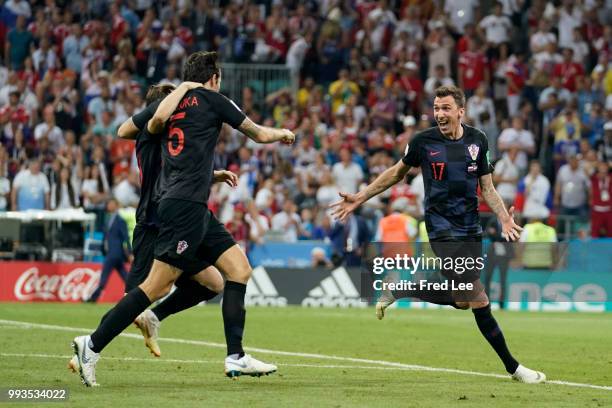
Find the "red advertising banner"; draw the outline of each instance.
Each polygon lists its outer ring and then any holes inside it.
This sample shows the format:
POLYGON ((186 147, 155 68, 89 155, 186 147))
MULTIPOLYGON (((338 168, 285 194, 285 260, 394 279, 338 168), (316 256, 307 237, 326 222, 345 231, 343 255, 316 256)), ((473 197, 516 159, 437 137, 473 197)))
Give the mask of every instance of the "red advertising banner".
MULTIPOLYGON (((101 276, 102 264, 98 263, 60 263, 38 262, 0 262, 0 301, 30 302, 34 301, 79 302, 90 297, 97 287, 101 276)), ((98 301, 103 302, 117 302, 123 295, 125 286, 117 272, 113 271, 106 287, 98 301)))

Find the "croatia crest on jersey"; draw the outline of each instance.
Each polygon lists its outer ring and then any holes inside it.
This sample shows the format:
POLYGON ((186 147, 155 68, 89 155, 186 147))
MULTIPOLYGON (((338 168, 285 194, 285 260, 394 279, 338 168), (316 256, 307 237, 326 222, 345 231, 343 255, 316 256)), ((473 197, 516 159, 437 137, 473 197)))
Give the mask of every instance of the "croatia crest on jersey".
POLYGON ((180 255, 188 248, 188 245, 186 241, 183 240, 178 242, 176 253, 180 255))
POLYGON ((478 145, 474 144, 470 144, 468 147, 468 151, 472 159, 472 160, 476 160, 478 156, 479 150, 480 149, 478 145))

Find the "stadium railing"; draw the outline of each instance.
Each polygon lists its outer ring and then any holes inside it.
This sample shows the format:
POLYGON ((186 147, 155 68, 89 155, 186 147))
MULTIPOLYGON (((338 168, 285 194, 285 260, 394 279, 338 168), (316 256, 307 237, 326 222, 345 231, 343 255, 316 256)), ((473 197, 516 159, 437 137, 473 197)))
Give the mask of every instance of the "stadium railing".
POLYGON ((265 64, 250 64, 224 63, 222 66, 223 79, 222 84, 222 92, 241 106, 242 104, 242 90, 246 87, 253 88, 255 100, 260 101, 264 101, 266 96, 283 88, 290 88, 294 96, 297 92, 298 84, 296 78, 292 76, 290 70, 283 65, 265 64))

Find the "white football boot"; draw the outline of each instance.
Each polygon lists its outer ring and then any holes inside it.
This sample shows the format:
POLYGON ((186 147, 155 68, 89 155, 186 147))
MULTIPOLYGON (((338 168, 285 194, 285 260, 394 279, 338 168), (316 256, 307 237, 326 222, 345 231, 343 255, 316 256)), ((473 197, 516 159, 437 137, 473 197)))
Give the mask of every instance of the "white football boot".
MULTIPOLYGON (((385 310, 394 303, 396 300, 391 291, 387 290, 383 290, 380 296, 377 301, 375 308, 376 308, 376 315, 378 320, 382 320, 385 315, 385 310)), ((389 279, 384 281, 390 281, 389 279)))
POLYGON ((96 383, 95 367, 100 356, 100 354, 93 351, 88 347, 90 336, 78 336, 73 339, 72 346, 76 359, 79 374, 84 385, 90 387, 100 385, 96 383))
POLYGON ((530 369, 521 365, 520 364, 513 375, 512 373, 512 378, 517 381, 529 384, 543 383, 546 379, 546 375, 544 373, 530 369))
POLYGON ((272 364, 267 364, 256 359, 247 354, 245 354, 242 358, 234 359, 228 356, 225 360, 225 375, 231 378, 234 378, 243 375, 255 376, 259 377, 263 375, 268 375, 277 371, 277 366, 272 364))
POLYGON ((135 319, 134 323, 140 330, 144 338, 146 346, 155 357, 161 357, 161 352, 157 340, 158 340, 159 328, 161 324, 156 315, 149 309, 148 309, 143 312, 135 319))

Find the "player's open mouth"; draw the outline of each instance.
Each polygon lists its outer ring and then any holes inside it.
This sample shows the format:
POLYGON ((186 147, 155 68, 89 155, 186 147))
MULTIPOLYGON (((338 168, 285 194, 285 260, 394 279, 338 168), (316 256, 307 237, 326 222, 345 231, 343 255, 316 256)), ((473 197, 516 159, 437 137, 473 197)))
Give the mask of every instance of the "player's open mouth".
POLYGON ((447 121, 449 120, 438 120, 438 122, 437 122, 440 128, 446 128, 449 122, 447 121))

